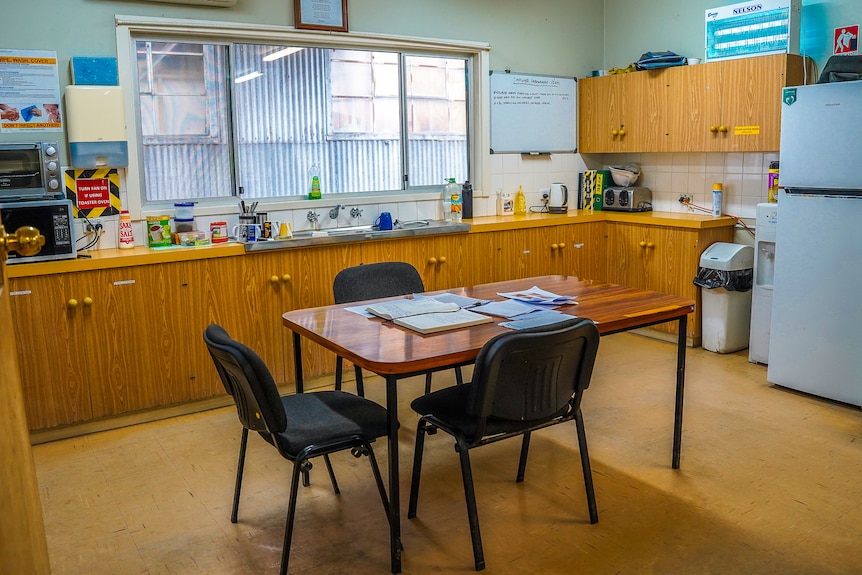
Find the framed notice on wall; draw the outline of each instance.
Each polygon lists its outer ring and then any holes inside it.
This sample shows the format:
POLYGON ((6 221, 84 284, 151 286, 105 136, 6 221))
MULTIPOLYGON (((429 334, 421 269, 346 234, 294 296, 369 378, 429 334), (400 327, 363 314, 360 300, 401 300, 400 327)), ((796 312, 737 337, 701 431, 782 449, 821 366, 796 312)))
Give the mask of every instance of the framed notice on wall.
POLYGON ((491 153, 509 153, 538 154, 556 152, 575 152, 577 145, 577 91, 575 78, 492 71, 490 78, 490 129, 491 153))
POLYGON ((301 29, 336 31, 348 32, 347 20, 347 0, 294 0, 295 27, 301 29))

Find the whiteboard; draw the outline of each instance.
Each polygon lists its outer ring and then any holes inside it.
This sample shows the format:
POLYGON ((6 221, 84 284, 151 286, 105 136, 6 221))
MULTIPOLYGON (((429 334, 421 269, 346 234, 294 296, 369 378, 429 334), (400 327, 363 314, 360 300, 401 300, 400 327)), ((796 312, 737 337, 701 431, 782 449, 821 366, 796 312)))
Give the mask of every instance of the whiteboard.
POLYGON ((577 91, 575 78, 494 71, 490 72, 490 131, 491 153, 524 153, 575 152, 577 147, 577 91))

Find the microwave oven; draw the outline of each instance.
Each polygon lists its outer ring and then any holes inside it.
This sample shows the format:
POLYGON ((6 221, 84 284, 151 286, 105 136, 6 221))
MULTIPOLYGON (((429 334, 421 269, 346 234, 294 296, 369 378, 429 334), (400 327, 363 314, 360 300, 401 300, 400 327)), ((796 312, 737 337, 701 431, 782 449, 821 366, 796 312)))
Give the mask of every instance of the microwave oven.
POLYGON ((71 200, 36 200, 32 201, 0 202, 0 219, 7 233, 13 233, 22 226, 33 226, 45 237, 45 243, 38 254, 25 257, 13 251, 8 254, 8 264, 68 259, 77 257, 73 225, 73 208, 71 200))
POLYGON ((61 183, 61 169, 57 142, 28 142, 24 143, 0 143, 0 202, 36 199, 63 199, 65 195, 61 183))

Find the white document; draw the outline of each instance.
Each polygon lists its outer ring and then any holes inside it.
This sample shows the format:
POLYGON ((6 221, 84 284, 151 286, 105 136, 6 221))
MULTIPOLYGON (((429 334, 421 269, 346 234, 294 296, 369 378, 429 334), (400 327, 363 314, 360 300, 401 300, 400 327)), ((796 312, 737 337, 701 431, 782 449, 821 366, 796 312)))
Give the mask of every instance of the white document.
POLYGON ((554 324, 573 319, 578 317, 551 310, 541 310, 534 313, 524 316, 519 317, 513 321, 503 322, 498 325, 517 330, 526 329, 554 324))
POLYGON ((558 295, 541 289, 537 285, 526 290, 504 293, 497 293, 502 297, 519 301, 526 303, 555 306, 577 304, 575 296, 558 295))
POLYGON ((497 316, 504 317, 509 319, 531 313, 545 308, 536 305, 526 304, 516 300, 505 300, 501 301, 494 301, 472 308, 476 312, 497 316))
POLYGON ((492 322, 494 318, 466 310, 459 309, 455 312, 433 313, 428 313, 393 319, 395 324, 423 334, 429 334, 492 322))
POLYGON ((462 309, 471 308, 488 302, 491 300, 484 300, 467 296, 463 296, 449 293, 443 293, 431 296, 427 296, 420 294, 413 294, 414 299, 430 298, 440 302, 449 303, 457 303, 462 309))
POLYGON ((406 317, 431 313, 454 312, 460 310, 460 306, 456 303, 448 303, 440 302, 432 298, 423 298, 419 299, 405 299, 374 304, 366 307, 366 311, 376 316, 389 320, 406 317))

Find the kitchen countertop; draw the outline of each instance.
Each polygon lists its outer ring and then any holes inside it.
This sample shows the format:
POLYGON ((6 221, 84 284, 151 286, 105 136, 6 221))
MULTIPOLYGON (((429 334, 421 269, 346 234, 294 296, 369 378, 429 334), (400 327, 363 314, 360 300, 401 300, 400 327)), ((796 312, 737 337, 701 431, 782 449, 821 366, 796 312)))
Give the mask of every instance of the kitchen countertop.
POLYGON ((233 242, 196 247, 184 247, 174 246, 163 248, 136 247, 131 249, 106 249, 85 252, 88 257, 65 260, 7 265, 8 278, 39 276, 61 273, 105 269, 241 255, 247 252, 266 250, 299 248, 340 243, 383 240, 424 235, 438 235, 448 233, 479 233, 603 221, 630 223, 681 228, 700 229, 733 226, 735 221, 725 216, 715 218, 705 215, 663 212, 642 212, 638 213, 576 210, 563 214, 533 213, 515 216, 483 216, 457 223, 432 221, 426 226, 388 231, 373 231, 318 237, 303 236, 292 240, 282 240, 244 244, 233 242))

